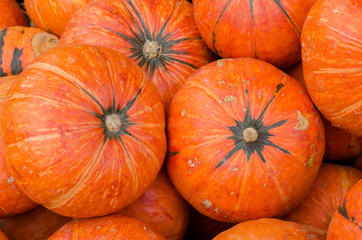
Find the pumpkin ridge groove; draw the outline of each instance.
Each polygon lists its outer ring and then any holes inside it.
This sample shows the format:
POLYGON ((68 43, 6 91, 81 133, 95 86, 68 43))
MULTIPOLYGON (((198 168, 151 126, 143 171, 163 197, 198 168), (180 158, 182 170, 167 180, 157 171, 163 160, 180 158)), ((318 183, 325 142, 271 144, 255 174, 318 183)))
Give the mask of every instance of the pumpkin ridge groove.
POLYGON ((146 39, 150 40, 154 40, 154 39, 146 25, 139 12, 136 8, 132 1, 133 0, 129 0, 127 1, 129 5, 130 5, 132 9, 135 13, 138 20, 141 24, 143 32, 145 35, 146 39))
POLYGON ((8 28, 7 27, 3 29, 2 29, 0 33, 0 77, 8 75, 3 71, 2 63, 3 65, 3 50, 4 52, 3 48, 5 44, 5 39, 4 39, 7 33, 8 28))
POLYGON ((345 219, 353 223, 357 226, 362 230, 362 225, 357 222, 356 222, 354 217, 350 217, 348 214, 346 207, 346 199, 344 199, 342 205, 338 207, 338 213, 344 217, 345 219))
POLYGON ((217 49, 216 50, 215 45, 216 39, 215 41, 216 34, 215 32, 218 24, 220 21, 224 13, 231 2, 233 0, 229 0, 223 9, 216 22, 212 33, 212 47, 215 52, 215 53, 219 55, 219 53, 217 49))
POLYGON ((255 30, 255 20, 254 9, 253 0, 249 0, 250 10, 251 17, 252 21, 252 25, 254 41, 254 58, 257 58, 258 55, 257 52, 256 35, 255 37, 256 34, 254 28, 255 30))
POLYGON ((275 3, 280 9, 287 18, 289 22, 292 25, 298 36, 299 38, 301 35, 301 31, 297 25, 282 5, 280 1, 281 0, 273 0, 275 3))
POLYGON ((264 109, 256 119, 251 117, 249 97, 249 93, 247 88, 244 89, 245 94, 246 98, 246 112, 243 121, 241 121, 234 119, 235 125, 226 127, 234 134, 230 136, 226 138, 234 140, 234 146, 230 152, 217 164, 215 168, 218 168, 237 152, 237 151, 242 150, 246 153, 246 160, 248 163, 252 155, 256 152, 262 161, 262 162, 266 163, 266 160, 263 154, 263 150, 265 146, 270 146, 275 148, 287 154, 291 154, 289 151, 277 145, 268 139, 273 136, 275 136, 268 131, 272 129, 281 126, 289 120, 282 120, 270 125, 265 126, 263 122, 264 115, 270 104, 274 101, 275 97, 279 92, 284 85, 282 84, 278 84, 276 90, 273 95, 269 100, 264 109), (252 128, 256 133, 256 137, 253 138, 252 141, 248 141, 245 137, 245 131, 251 130, 252 128))
POLYGON ((13 53, 12 59, 11 61, 11 65, 10 70, 11 68, 11 74, 13 75, 17 75, 23 71, 22 64, 22 60, 21 62, 20 58, 22 55, 24 49, 23 48, 19 49, 20 48, 15 47, 13 53))

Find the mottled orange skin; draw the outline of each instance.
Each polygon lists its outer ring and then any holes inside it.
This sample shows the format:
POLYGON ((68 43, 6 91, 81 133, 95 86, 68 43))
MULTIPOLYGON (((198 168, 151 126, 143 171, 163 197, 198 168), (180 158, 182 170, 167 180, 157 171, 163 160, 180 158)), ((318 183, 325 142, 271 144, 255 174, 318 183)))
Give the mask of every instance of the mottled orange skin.
POLYGON ((53 46, 58 43, 58 39, 56 36, 49 34, 38 28, 32 27, 14 26, 12 27, 4 28, 0 29, 0 32, 5 33, 5 35, 0 41, 3 45, 2 50, 2 63, 0 66, 1 69, 0 74, 6 74, 6 76, 15 75, 19 74, 21 71, 17 69, 15 74, 12 74, 12 66, 11 68, 12 61, 16 61, 18 68, 25 69, 31 62, 36 57, 40 54, 39 50, 44 51, 50 48, 40 41, 41 39, 33 39, 35 35, 40 34, 44 35, 44 37, 49 39, 53 39, 53 46), (22 51, 20 58, 17 60, 15 60, 13 55, 15 48, 16 48, 22 51))
POLYGON ((62 216, 55 213, 41 206, 37 207, 24 213, 0 220, 0 230, 4 232, 10 239, 15 240, 42 240, 46 239, 60 228, 66 223, 70 221, 72 218, 62 216))
POLYGON ((348 192, 343 201, 339 206, 340 208, 344 205, 346 211, 349 219, 345 217, 337 210, 332 217, 328 230, 327 235, 327 240, 358 240, 362 239, 362 180, 359 180, 348 192))
POLYGON ((0 232, 0 240, 8 240, 7 236, 1 231, 0 232))
POLYGON ((91 0, 24 0, 25 7, 28 15, 31 20, 35 26, 45 31, 50 32, 60 37, 63 32, 65 28, 67 23, 70 19, 73 14, 91 0))
POLYGON ((156 88, 142 70, 124 55, 108 48, 76 44, 54 48, 42 54, 18 76, 17 80, 7 95, 1 120, 7 156, 6 160, 10 171, 19 187, 34 201, 61 215, 80 218, 104 215, 117 211, 142 195, 154 180, 162 166, 166 151, 165 123, 162 102, 156 88), (104 116, 105 111, 113 111, 117 109, 126 109, 123 113, 126 134, 117 134, 118 138, 107 138, 105 124, 98 116, 104 116))
POLYGON ((362 9, 361 1, 357 0, 322 0, 316 2, 311 9, 306 20, 303 28, 301 37, 303 69, 306 87, 313 101, 324 117, 330 121, 333 125, 346 130, 355 135, 362 135, 362 93, 361 76, 362 54, 360 41, 362 38, 362 21, 360 16, 362 9))
POLYGON ((346 166, 341 166, 333 164, 323 163, 314 182, 312 187, 307 196, 299 206, 291 211, 285 218, 287 220, 293 221, 305 226, 311 230, 320 239, 325 239, 330 221, 334 213, 343 200, 350 188, 362 178, 362 172, 354 168, 346 166))
POLYGON ((121 214, 113 214, 107 216, 94 218, 82 219, 74 219, 66 224, 51 236, 47 240, 76 239, 107 239, 130 240, 167 240, 162 235, 158 233, 149 225, 135 218, 128 217, 121 214))
POLYGON ((2 28, 12 26, 27 26, 27 22, 25 16, 20 7, 16 1, 17 0, 1 0, 0 3, 0 28, 2 28))
POLYGON ((137 218, 153 227, 155 230, 169 240, 182 240, 185 234, 189 221, 190 209, 189 205, 180 195, 175 189, 168 177, 166 171, 162 170, 158 175, 156 179, 141 197, 118 212, 128 216, 137 218))
POLYGON ((244 222, 240 223, 229 229, 217 235, 213 240, 260 240, 264 239, 273 240, 314 240, 318 239, 313 234, 309 233, 306 229, 294 222, 284 221, 279 219, 267 218, 263 218, 256 220, 251 220, 244 222))
POLYGON ((282 216, 298 205, 308 193, 319 169, 324 152, 324 128, 319 114, 300 83, 271 65, 259 60, 248 58, 219 60, 203 67, 193 74, 176 94, 171 104, 167 127, 169 156, 167 162, 169 176, 178 191, 191 205, 204 215, 220 221, 235 222, 264 217, 282 216), (256 152, 251 154, 249 162, 244 151, 240 150, 230 157, 224 164, 217 168, 218 164, 234 149, 234 140, 229 138, 234 134, 228 128, 235 125, 235 120, 243 121, 247 109, 246 88, 248 92, 251 118, 257 119, 265 108, 263 126, 270 126, 286 119, 284 124, 270 130, 270 141, 290 152, 286 153, 270 145, 265 145, 262 151, 266 164, 256 152), (282 85, 277 94, 275 89, 282 85))
POLYGON ((198 68, 215 59, 215 57, 202 39, 196 25, 193 14, 193 7, 191 3, 183 0, 149 0, 139 1, 133 0, 129 1, 123 0, 95 0, 88 4, 74 15, 69 22, 60 40, 60 44, 82 43, 109 47, 118 51, 129 57, 139 64, 144 59, 135 57, 133 52, 134 46, 129 39, 139 42, 132 34, 142 31, 144 36, 145 28, 153 35, 157 35, 163 32, 162 36, 170 36, 161 47, 163 50, 166 44, 175 44, 166 52, 162 52, 161 58, 168 58, 176 60, 166 60, 164 66, 155 68, 152 76, 152 70, 147 68, 147 63, 141 67, 150 75, 160 94, 167 114, 170 103, 174 95, 190 75, 198 68), (121 37, 121 35, 125 35, 128 39, 121 37), (140 23, 143 22, 144 26, 140 23))
MULTIPOLYGON (((18 187, 15 183, 13 176, 9 172, 5 160, 5 154, 4 143, 2 139, 0 139, 0 218, 4 218, 18 214, 26 211, 37 206, 37 204, 30 200, 18 187)), ((10 76, 6 77, 0 77, 0 109, 2 109, 5 100, 5 96, 16 79, 16 76, 10 76)))
POLYGON ((313 1, 297 0, 291 0, 271 1, 267 0, 253 1, 246 0, 240 1, 221 0, 217 1, 213 0, 194 0, 195 18, 198 28, 204 40, 213 51, 223 58, 252 57, 271 63, 280 68, 288 67, 294 64, 300 60, 300 33, 305 19, 313 1), (280 8, 276 2, 280 2, 280 8))

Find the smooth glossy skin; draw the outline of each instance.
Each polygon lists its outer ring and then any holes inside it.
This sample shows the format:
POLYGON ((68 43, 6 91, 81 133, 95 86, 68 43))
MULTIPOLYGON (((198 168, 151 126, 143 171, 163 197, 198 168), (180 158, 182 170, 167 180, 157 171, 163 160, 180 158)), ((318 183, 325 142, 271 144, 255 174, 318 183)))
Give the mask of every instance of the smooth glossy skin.
POLYGON ((65 225, 50 237, 47 240, 58 240, 67 239, 72 240, 81 239, 90 240, 94 239, 115 240, 113 239, 122 240, 166 240, 165 238, 154 230, 147 224, 135 218, 127 217, 120 214, 114 214, 103 217, 84 219, 75 219, 65 225))
POLYGON ((18 80, 6 97, 2 119, 2 128, 7 151, 7 162, 9 170, 20 188, 33 200, 61 215, 80 218, 104 215, 114 212, 140 197, 154 180, 162 166, 166 151, 165 123, 162 102, 158 93, 148 76, 143 73, 141 69, 125 56, 108 48, 80 45, 69 45, 54 48, 42 54, 18 76, 18 80), (107 117, 112 114, 120 116, 122 129, 114 134, 105 126, 107 117))
POLYGON ((168 139, 168 152, 167 167, 170 178, 181 195, 199 211, 212 218, 222 221, 237 222, 264 217, 283 216, 303 200, 312 185, 320 166, 324 152, 324 129, 320 116, 301 84, 271 65, 259 60, 247 58, 243 59, 229 59, 219 60, 201 68, 193 74, 177 93, 171 104, 167 127, 168 139), (249 125, 258 127, 259 136, 256 142, 247 145, 243 140, 241 130, 249 125))
POLYGON ((15 240, 42 240, 46 239, 60 228, 66 223, 70 221, 72 218, 62 216, 51 211, 47 209, 42 206, 37 207, 24 213, 0 220, 0 228, 10 239, 15 240))
POLYGON ((354 168, 346 166, 340 166, 335 164, 323 163, 314 182, 312 187, 307 196, 299 206, 291 211, 285 218, 287 220, 296 222, 309 228, 320 239, 325 239, 330 221, 335 211, 337 210, 350 188, 354 186, 362 177, 362 172, 354 168))
POLYGON ((201 35, 210 48, 217 54, 223 58, 250 57, 256 58, 270 63, 280 68, 288 67, 294 64, 300 60, 300 35, 303 23, 311 6, 314 1, 296 0, 261 0, 257 1, 247 0, 236 1, 228 0, 194 0, 195 19, 201 35))
POLYGON ((20 7, 16 1, 17 0, 1 0, 0 3, 0 28, 2 28, 12 26, 27 26, 27 24, 25 16, 20 7))
POLYGON ((357 240, 362 239, 362 178, 349 190, 343 201, 339 206, 338 211, 335 212, 330 223, 327 234, 327 240, 357 240))
POLYGON ((256 220, 251 220, 244 222, 240 223, 229 229, 217 235, 213 240, 273 240, 317 240, 316 236, 310 233, 306 229, 294 222, 284 221, 279 219, 267 218, 264 218, 256 220))
POLYGON ((69 21, 71 16, 78 10, 92 0, 24 0, 25 7, 28 14, 31 20, 35 26, 45 31, 55 34, 56 36, 60 37, 64 30, 68 21, 69 21))
POLYGON ((81 43, 109 47, 122 53, 134 60, 151 78, 160 93, 167 114, 169 105, 175 93, 195 70, 213 60, 214 56, 201 37, 194 20, 192 3, 182 0, 146 0, 142 1, 130 0, 95 0, 88 4, 74 15, 69 22, 61 38, 60 44, 81 43), (157 42, 160 46, 159 50, 148 56, 154 57, 150 60, 143 52, 147 40, 157 42))
POLYGON ((153 227, 157 232, 161 234, 169 240, 182 240, 184 236, 189 223, 190 211, 189 205, 180 195, 175 189, 167 175, 166 171, 162 170, 158 175, 156 179, 141 197, 129 205, 119 211, 121 213, 128 216, 137 218, 153 227))
POLYGON ((301 37, 303 69, 306 87, 313 101, 324 117, 330 121, 333 125, 346 130, 353 134, 362 136, 362 94, 361 75, 362 53, 361 49, 362 29, 362 21, 360 16, 362 9, 362 3, 358 0, 322 0, 316 2, 311 9, 306 20, 303 28, 301 37))
MULTIPOLYGON (((15 183, 13 176, 9 172, 5 160, 5 154, 4 143, 2 139, 0 141, 0 219, 9 217, 29 210, 37 206, 37 204, 30 200, 18 187, 15 183)), ((0 108, 2 109, 5 100, 5 96, 16 79, 16 76, 10 76, 6 77, 0 77, 0 108)), ((0 222, 0 226, 2 225, 0 222)))
POLYGON ((42 53, 58 45, 58 39, 57 37, 42 30, 34 27, 12 26, 14 27, 9 27, 0 29, 0 46, 2 46, 0 53, 0 59, 3 61, 0 61, 0 77, 4 76, 17 75, 21 73, 30 63, 36 57, 42 53))

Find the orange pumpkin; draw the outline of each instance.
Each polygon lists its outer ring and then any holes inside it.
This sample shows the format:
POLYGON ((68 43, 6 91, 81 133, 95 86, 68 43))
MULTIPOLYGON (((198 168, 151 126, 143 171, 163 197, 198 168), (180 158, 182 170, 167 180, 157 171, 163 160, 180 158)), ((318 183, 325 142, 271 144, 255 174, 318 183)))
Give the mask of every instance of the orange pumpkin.
POLYGON ((42 240, 46 239, 50 236, 65 224, 71 220, 71 218, 62 216, 50 211, 42 206, 37 207, 24 213, 0 220, 0 228, 10 239, 15 240, 42 240))
POLYGON ((1 0, 0 3, 0 28, 3 28, 13 26, 27 26, 27 22, 25 16, 17 2, 14 0, 1 0))
POLYGON ((54 47, 58 44, 58 38, 53 35, 36 28, 18 26, 17 26, 0 29, 0 77, 4 76, 15 75, 21 73, 26 66, 30 64, 33 59, 45 51, 54 47))
POLYGON ((49 240, 74 239, 107 239, 130 240, 166 240, 163 236, 156 232, 152 227, 145 223, 135 218, 128 217, 121 214, 113 214, 107 216, 94 218, 82 219, 74 219, 66 224, 60 229, 47 239, 49 240))
POLYGON ((122 53, 134 60, 151 78, 160 93, 167 114, 170 102, 176 92, 192 72, 214 59, 212 52, 206 45, 202 39, 195 23, 192 4, 183 0, 147 0, 141 1, 129 0, 95 0, 85 6, 74 15, 69 22, 60 40, 60 44, 82 43, 109 47, 122 53))
POLYGON ((182 240, 188 227, 190 209, 188 204, 179 194, 175 189, 168 177, 166 171, 162 170, 158 175, 156 179, 141 197, 118 212, 124 215, 137 218, 153 227, 157 232, 161 234, 169 240, 182 240))
POLYGON ((312 240, 318 239, 301 226, 294 222, 284 221, 279 219, 267 218, 263 218, 256 220, 251 220, 244 222, 240 223, 229 229, 217 235, 213 240, 239 240, 258 239, 279 240, 283 239, 294 240, 312 240))
POLYGON ((320 116, 301 84, 273 66, 265 62, 249 58, 218 60, 197 70, 176 94, 171 104, 167 127, 168 139, 168 154, 167 167, 170 178, 181 195, 195 208, 204 215, 220 221, 236 222, 265 217, 282 216, 298 205, 308 193, 319 169, 324 152, 324 129, 320 116))
POLYGON ((362 178, 350 189, 336 211, 332 217, 328 230, 327 235, 327 240, 357 240, 362 239, 362 178))
POLYGON ((330 221, 334 213, 344 198, 349 189, 362 178, 362 172, 352 167, 324 163, 322 164, 315 181, 307 196, 299 206, 291 211, 284 219, 296 222, 309 228, 320 239, 325 239, 330 221))
POLYGON ((303 68, 305 83, 308 91, 313 101, 324 117, 330 121, 332 125, 346 130, 355 135, 362 135, 362 107, 361 74, 362 54, 360 41, 362 38, 362 24, 361 17, 362 5, 361 1, 351 0, 322 0, 316 2, 311 9, 303 27, 301 38, 303 68))
MULTIPOLYGON (((30 200, 17 186, 14 181, 14 177, 10 174, 6 165, 5 158, 5 154, 4 143, 1 138, 0 143, 0 218, 4 218, 18 214, 29 210, 37 206, 37 204, 30 200)), ((5 99, 7 93, 12 85, 16 80, 16 76, 9 76, 7 77, 0 77, 0 108, 2 109, 5 99)))
POLYGON ((72 15, 78 10, 83 7, 86 3, 92 0, 24 0, 26 11, 34 25, 39 28, 43 30, 54 34, 59 37, 63 32, 67 23, 72 15))
POLYGON ((220 0, 216 2, 213 0, 194 0, 195 19, 201 35, 210 48, 217 54, 224 58, 247 57, 251 57, 266 61, 280 68, 284 68, 292 65, 300 60, 300 35, 304 21, 311 6, 314 1, 296 0, 282 0, 242 1, 220 0))
POLYGON ((42 54, 18 76, 17 80, 7 95, 1 121, 7 155, 6 162, 16 183, 32 200, 61 215, 80 218, 104 215, 117 211, 141 196, 155 179, 162 165, 166 152, 165 122, 162 102, 156 88, 146 74, 127 57, 111 49, 84 45, 69 45, 54 48, 42 54))

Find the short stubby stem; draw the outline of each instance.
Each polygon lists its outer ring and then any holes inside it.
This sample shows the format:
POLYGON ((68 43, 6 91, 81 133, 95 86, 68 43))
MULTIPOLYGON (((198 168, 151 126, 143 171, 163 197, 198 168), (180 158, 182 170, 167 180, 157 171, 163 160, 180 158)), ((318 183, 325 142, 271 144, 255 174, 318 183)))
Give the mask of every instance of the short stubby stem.
POLYGON ((250 143, 256 141, 258 137, 258 135, 257 131, 253 128, 249 127, 250 128, 246 128, 243 132, 243 139, 248 143, 250 143))
POLYGON ((122 124, 122 122, 120 116, 116 114, 113 114, 106 116, 106 122, 105 120, 106 127, 108 130, 115 133, 120 131, 122 124))
POLYGON ((146 59, 150 60, 158 57, 161 56, 162 52, 162 48, 160 44, 155 41, 151 41, 147 40, 146 41, 143 47, 143 55, 144 55, 146 59))

